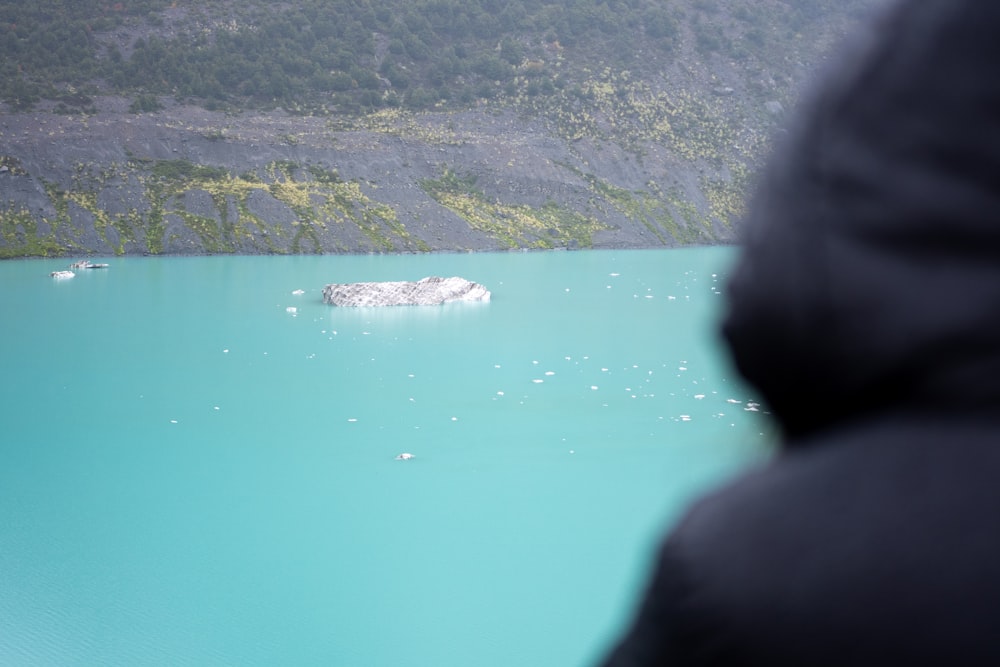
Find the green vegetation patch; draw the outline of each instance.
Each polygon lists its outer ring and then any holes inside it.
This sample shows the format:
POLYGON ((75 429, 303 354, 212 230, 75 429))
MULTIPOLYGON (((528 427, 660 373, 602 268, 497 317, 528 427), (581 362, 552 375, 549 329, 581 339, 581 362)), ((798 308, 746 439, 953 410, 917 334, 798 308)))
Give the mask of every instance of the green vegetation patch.
POLYGON ((23 208, 8 208, 0 211, 0 259, 5 259, 17 257, 36 257, 53 256, 62 254, 63 248, 56 240, 54 231, 50 231, 46 236, 39 236, 38 223, 28 210, 23 208))
POLYGON ((424 179, 420 184, 423 190, 437 202, 454 212, 472 227, 493 237, 510 249, 524 247, 543 249, 559 247, 593 247, 593 233, 608 228, 595 219, 560 206, 554 202, 549 202, 538 208, 522 205, 513 205, 489 200, 475 185, 477 178, 473 175, 461 175, 447 168, 439 179, 424 179))

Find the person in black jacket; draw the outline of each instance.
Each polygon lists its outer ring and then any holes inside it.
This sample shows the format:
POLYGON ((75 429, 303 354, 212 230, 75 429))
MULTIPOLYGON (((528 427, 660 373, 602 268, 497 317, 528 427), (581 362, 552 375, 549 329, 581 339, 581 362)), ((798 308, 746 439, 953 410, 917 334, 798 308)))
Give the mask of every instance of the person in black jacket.
POLYGON ((744 224, 745 239, 728 286, 728 310, 721 328, 738 370, 761 392, 783 431, 780 451, 770 462, 697 502, 664 540, 636 617, 604 662, 605 667, 668 665, 1000 665, 1000 3, 987 0, 911 0, 888 7, 870 32, 824 76, 765 170, 744 224))

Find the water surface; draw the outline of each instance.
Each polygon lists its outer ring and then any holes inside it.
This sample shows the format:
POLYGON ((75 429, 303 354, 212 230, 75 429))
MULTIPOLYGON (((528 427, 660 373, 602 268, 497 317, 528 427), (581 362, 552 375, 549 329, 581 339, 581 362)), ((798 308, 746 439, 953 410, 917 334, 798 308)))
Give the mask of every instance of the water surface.
POLYGON ((695 494, 763 456, 768 438, 748 392, 737 383, 718 346, 714 329, 731 249, 394 256, 111 258, 109 269, 84 271, 63 282, 48 278, 65 260, 0 262, 0 665, 336 665, 368 667, 571 666, 591 664, 624 621, 658 533, 695 494), (320 291, 327 282, 418 279, 427 275, 459 275, 485 284, 494 293, 491 303, 381 309, 339 309, 322 304, 320 291))

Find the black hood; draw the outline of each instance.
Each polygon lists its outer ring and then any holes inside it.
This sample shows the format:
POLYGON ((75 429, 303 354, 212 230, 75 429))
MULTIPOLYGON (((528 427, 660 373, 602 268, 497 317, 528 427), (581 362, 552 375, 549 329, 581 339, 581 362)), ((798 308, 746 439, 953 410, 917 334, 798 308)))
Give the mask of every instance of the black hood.
POLYGON ((769 163, 743 225, 743 248, 730 282, 723 331, 739 371, 763 394, 780 423, 793 436, 872 412, 896 408, 922 410, 985 409, 1000 405, 1000 3, 987 0, 925 0, 890 9, 871 28, 880 38, 855 40, 800 111, 801 115, 769 163))

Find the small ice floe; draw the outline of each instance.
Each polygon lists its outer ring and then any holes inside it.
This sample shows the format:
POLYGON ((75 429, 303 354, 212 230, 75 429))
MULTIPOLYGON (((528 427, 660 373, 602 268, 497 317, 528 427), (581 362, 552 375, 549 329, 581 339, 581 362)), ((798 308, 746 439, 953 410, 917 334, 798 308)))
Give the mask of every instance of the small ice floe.
POLYGON ((297 289, 291 292, 294 295, 301 295, 305 293, 305 291, 301 289, 297 289))
POLYGON ((349 418, 346 420, 350 423, 355 423, 358 421, 357 418, 349 418))
POLYGON ((533 379, 532 382, 536 384, 540 384, 544 382, 544 380, 542 379, 533 379))
POLYGON ((57 279, 66 279, 75 277, 75 273, 71 271, 65 270, 58 270, 50 273, 50 276, 57 279))
POLYGON ((172 424, 177 424, 178 422, 179 421, 175 419, 171 419, 170 422, 172 424))
POLYGON ((415 455, 406 451, 395 456, 395 460, 404 461, 414 459, 415 455))
POLYGON ((744 409, 744 411, 758 412, 759 410, 760 404, 752 401, 749 401, 744 409))
POLYGON ((741 401, 736 399, 730 398, 731 399, 727 399, 727 402, 731 404, 739 404, 743 402, 741 401))
POLYGON ((684 422, 688 422, 692 420, 690 415, 680 415, 679 417, 680 421, 684 422))
POLYGON ((286 312, 294 316, 295 315, 297 314, 297 308, 295 307, 291 307, 291 306, 286 308, 286 312))
POLYGON ((595 391, 599 389, 599 386, 597 385, 591 385, 590 388, 591 390, 595 391))
POLYGON ((545 374, 547 376, 554 376, 555 374, 555 372, 551 371, 546 371, 545 374))
POLYGON ((227 354, 229 353, 229 349, 227 348, 228 349, 224 349, 221 351, 225 354, 227 354))
POLYGON ((612 277, 617 277, 621 275, 619 274, 621 273, 613 272, 608 275, 612 277))
POLYGON ((503 396, 505 395, 503 391, 497 391, 496 394, 498 396, 503 396))
POLYGON ((705 398, 705 394, 697 394, 693 396, 695 399, 700 400, 705 398))

